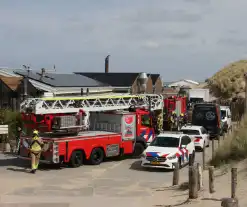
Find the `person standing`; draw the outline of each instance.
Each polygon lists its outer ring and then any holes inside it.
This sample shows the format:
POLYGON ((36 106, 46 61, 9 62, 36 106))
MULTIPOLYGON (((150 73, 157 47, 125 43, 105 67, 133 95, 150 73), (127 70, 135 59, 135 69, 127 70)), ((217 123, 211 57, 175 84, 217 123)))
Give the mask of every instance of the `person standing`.
POLYGON ((39 132, 36 130, 34 130, 33 133, 33 135, 30 146, 31 160, 31 173, 35 173, 38 167, 39 163, 39 161, 42 149, 44 144, 42 139, 39 136, 39 132))

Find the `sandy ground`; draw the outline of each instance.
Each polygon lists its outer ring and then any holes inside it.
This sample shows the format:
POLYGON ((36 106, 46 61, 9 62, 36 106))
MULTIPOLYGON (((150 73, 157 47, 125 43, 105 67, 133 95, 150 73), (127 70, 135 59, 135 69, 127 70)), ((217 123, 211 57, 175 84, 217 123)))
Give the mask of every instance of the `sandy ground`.
MULTIPOLYGON (((153 206, 189 206, 193 207, 198 206, 221 206, 220 199, 230 196, 230 174, 225 170, 220 170, 216 171, 215 193, 211 196, 208 192, 208 172, 204 171, 203 181, 204 185, 203 189, 200 193, 199 198, 183 205, 188 199, 188 190, 178 190, 178 187, 171 187, 173 173, 162 170, 146 170, 140 167, 140 161, 135 159, 128 159, 120 161, 111 161, 105 162, 98 166, 94 166, 86 165, 75 169, 67 168, 57 169, 50 166, 41 166, 41 169, 34 175, 27 173, 30 162, 23 162, 11 156, 0 155, 0 181, 1 185, 0 192, 0 207, 5 206, 17 207, 34 206, 45 207, 52 206, 81 206, 83 202, 84 206, 127 206, 129 207, 136 206, 148 207, 153 206)), ((237 195, 242 206, 247 203, 245 193, 247 189, 246 180, 246 175, 245 165, 247 168, 247 162, 242 162, 239 166, 239 181, 237 195)), ((180 172, 180 184, 188 181, 188 167, 184 167, 180 172)), ((196 162, 201 163, 202 159, 202 153, 198 152, 196 155, 196 162)), ((207 148, 207 159, 212 155, 211 148, 207 148)))
MULTIPOLYGON (((204 171, 203 177, 203 181, 204 185, 202 190, 200 191, 198 199, 188 201, 188 190, 178 190, 178 188, 170 189, 163 189, 163 191, 157 192, 156 196, 160 198, 165 194, 166 196, 170 195, 171 198, 169 202, 163 197, 163 200, 160 205, 157 204, 156 206, 167 206, 172 205, 170 206, 193 207, 209 207, 207 206, 213 207, 217 207, 221 206, 222 199, 231 197, 231 170, 229 165, 228 167, 215 171, 216 178, 215 179, 215 193, 211 194, 209 193, 208 170, 204 171)), ((238 168, 238 179, 237 190, 236 194, 239 201, 239 206, 247 206, 247 199, 246 195, 247 189, 247 160, 239 163, 233 166, 238 168)))

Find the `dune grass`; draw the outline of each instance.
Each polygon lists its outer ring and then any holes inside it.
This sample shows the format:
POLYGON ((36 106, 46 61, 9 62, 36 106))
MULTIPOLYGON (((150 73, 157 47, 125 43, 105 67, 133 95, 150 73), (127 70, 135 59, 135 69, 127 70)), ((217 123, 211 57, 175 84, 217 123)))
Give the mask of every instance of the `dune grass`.
POLYGON ((244 92, 245 88, 244 73, 246 73, 247 71, 247 60, 242 60, 235 62, 231 63, 220 70, 211 77, 211 78, 207 79, 208 86, 207 86, 215 97, 219 98, 223 98, 227 99, 235 96, 240 93, 244 92))
POLYGON ((244 159, 247 158, 247 116, 246 114, 240 123, 240 124, 239 128, 235 129, 232 133, 225 137, 218 149, 216 150, 215 154, 211 160, 210 159, 210 164, 216 167, 226 164, 228 164, 234 161, 239 161, 244 159))

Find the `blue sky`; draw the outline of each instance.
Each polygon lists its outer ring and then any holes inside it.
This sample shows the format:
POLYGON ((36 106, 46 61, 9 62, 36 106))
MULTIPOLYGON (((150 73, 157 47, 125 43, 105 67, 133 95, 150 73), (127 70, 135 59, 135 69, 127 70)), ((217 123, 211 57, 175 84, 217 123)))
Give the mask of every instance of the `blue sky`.
POLYGON ((222 67, 233 61, 247 58, 247 29, 244 24, 247 17, 247 0, 241 0, 214 0, 103 0, 44 0, 40 1, 28 0, 0 0, 0 40, 1 46, 0 67, 18 68, 24 64, 30 64, 32 68, 37 69, 43 67, 51 69, 55 63, 58 72, 89 71, 104 71, 104 58, 110 53, 110 72, 143 72, 160 73, 165 81, 176 80, 182 78, 201 80, 209 77, 222 67))

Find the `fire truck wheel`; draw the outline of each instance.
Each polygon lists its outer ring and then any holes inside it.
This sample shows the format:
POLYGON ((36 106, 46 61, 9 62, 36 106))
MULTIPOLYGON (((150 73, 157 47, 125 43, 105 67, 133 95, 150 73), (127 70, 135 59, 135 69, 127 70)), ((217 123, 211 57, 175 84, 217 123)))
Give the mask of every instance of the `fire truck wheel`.
POLYGON ((83 153, 80 151, 74 151, 71 156, 69 165, 74 168, 79 167, 83 164, 83 153))
POLYGON ((96 148, 92 150, 90 157, 90 163, 93 165, 98 165, 103 161, 104 157, 104 151, 100 148, 96 148))
POLYGON ((136 142, 134 151, 133 155, 136 157, 141 155, 145 149, 143 144, 141 143, 137 143, 136 142))

